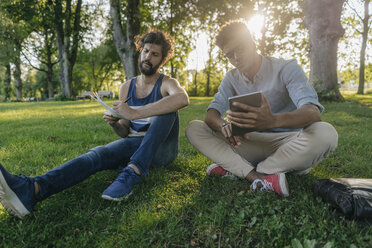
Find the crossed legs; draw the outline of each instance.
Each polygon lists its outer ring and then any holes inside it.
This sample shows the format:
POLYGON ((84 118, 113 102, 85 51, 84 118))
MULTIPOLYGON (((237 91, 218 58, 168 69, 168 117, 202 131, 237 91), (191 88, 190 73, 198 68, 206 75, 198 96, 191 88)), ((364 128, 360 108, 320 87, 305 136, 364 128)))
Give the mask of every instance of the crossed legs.
POLYGON ((286 173, 292 173, 302 174, 308 172, 310 168, 320 162, 336 149, 338 137, 336 130, 329 124, 325 122, 317 122, 297 132, 282 132, 278 133, 258 132, 249 133, 249 139, 243 140, 241 145, 236 149, 227 142, 223 135, 218 132, 213 131, 205 122, 199 121, 191 121, 186 129, 186 135, 191 144, 199 151, 225 170, 230 172, 236 176, 247 179, 252 182, 256 179, 262 179, 267 175, 286 173))

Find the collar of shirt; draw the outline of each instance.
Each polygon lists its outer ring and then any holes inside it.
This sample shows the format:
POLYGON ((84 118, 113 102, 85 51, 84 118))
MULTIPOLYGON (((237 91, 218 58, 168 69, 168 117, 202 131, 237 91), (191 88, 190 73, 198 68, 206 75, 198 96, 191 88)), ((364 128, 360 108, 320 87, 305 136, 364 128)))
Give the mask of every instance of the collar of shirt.
POLYGON ((262 58, 260 67, 258 71, 254 77, 253 80, 253 82, 240 71, 239 72, 245 81, 252 84, 256 83, 257 80, 262 80, 264 75, 265 71, 267 71, 268 63, 267 58, 263 56, 260 57, 262 58))

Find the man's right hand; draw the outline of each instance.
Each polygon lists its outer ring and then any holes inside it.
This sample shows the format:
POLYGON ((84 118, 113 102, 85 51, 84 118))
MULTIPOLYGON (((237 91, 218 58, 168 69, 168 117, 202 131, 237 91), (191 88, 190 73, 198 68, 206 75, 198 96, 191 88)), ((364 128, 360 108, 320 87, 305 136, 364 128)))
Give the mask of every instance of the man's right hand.
POLYGON ((224 123, 221 128, 221 132, 231 145, 236 148, 240 145, 241 145, 240 137, 238 136, 232 136, 232 130, 231 123, 224 123))
POLYGON ((105 112, 103 117, 106 122, 110 125, 111 125, 111 126, 116 124, 120 119, 115 117, 110 114, 112 113, 106 112, 105 112))

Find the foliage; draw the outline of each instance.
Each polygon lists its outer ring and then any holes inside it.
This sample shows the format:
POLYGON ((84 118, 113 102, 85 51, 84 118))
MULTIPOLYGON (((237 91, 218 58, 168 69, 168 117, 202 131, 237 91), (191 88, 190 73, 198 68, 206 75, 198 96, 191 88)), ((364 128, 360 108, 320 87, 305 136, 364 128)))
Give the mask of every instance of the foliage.
MULTIPOLYGON (((5 68, 2 66, 0 66, 0 96, 4 95, 3 94, 3 92, 2 92, 4 89, 4 83, 5 77, 4 79, 5 72, 5 68)), ((1 103, 1 98, 0 101, 1 103)))
POLYGON ((112 40, 106 40, 105 42, 94 48, 90 50, 86 49, 82 49, 76 63, 76 67, 74 73, 75 82, 80 82, 73 88, 75 92, 92 90, 96 91, 105 89, 110 91, 110 89, 119 77, 119 82, 123 82, 124 78, 117 74, 121 68, 119 57, 116 51, 112 40))
MULTIPOLYGON (((196 81, 197 83, 195 85, 194 79, 190 82, 188 84, 186 88, 187 91, 190 96, 206 96, 206 89, 207 85, 206 85, 208 74, 209 72, 207 67, 196 74, 196 81), (194 88, 197 87, 197 89, 194 88)), ((213 68, 212 73, 210 73, 210 75, 209 96, 213 96, 218 90, 218 88, 225 74, 224 73, 221 68, 213 68)), ((188 71, 192 76, 193 78, 195 75, 195 70, 188 71)))
POLYGON ((40 91, 42 91, 43 99, 52 98, 58 88, 55 82, 55 71, 54 66, 58 63, 58 59, 55 28, 54 23, 54 14, 52 10, 52 6, 47 4, 47 0, 37 1, 33 4, 34 9, 35 9, 33 17, 29 22, 33 28, 33 32, 28 37, 26 41, 26 46, 23 53, 24 57, 32 68, 46 74, 43 78, 44 82, 40 82, 36 85, 40 86, 40 91), (31 61, 37 61, 38 65, 35 64, 31 61))
POLYGON ((72 97, 67 97, 66 95, 62 94, 57 94, 54 96, 54 100, 57 101, 70 101, 75 99, 72 97))
MULTIPOLYGON (((145 179, 143 184, 136 186, 133 194, 128 200, 120 202, 109 202, 101 199, 101 193, 117 176, 117 171, 104 171, 92 176, 84 182, 53 196, 38 204, 34 212, 21 220, 11 216, 0 208, 0 247, 7 247, 281 247, 315 247, 339 247, 355 247, 366 248, 372 246, 372 229, 360 227, 348 220, 332 218, 332 210, 318 198, 313 197, 312 189, 314 180, 331 177, 372 177, 372 160, 371 147, 372 132, 360 132, 370 128, 372 111, 372 95, 345 95, 347 101, 340 103, 321 103, 327 108, 321 119, 334 125, 339 135, 338 149, 327 159, 312 169, 310 174, 303 176, 288 176, 291 194, 288 198, 283 199, 271 193, 249 191, 249 183, 243 180, 232 181, 206 176, 205 169, 212 162, 196 151, 184 136, 184 129, 191 120, 204 118, 205 110, 212 98, 191 98, 191 105, 180 111, 181 125, 179 154, 177 159, 167 166, 151 169, 149 178, 145 179)), ((14 174, 39 175, 58 166, 96 146, 106 144, 118 138, 102 119, 103 109, 97 102, 77 101, 73 102, 0 103, 0 151, 1 163, 14 174)))
POLYGON ((149 1, 146 6, 151 14, 151 17, 147 18, 148 22, 144 26, 148 28, 155 27, 168 33, 174 38, 175 46, 174 57, 165 64, 165 72, 169 74, 174 78, 178 78, 180 74, 185 67, 187 58, 192 49, 193 41, 190 37, 196 30, 198 28, 194 20, 194 15, 196 10, 195 1, 183 0, 158 0, 154 1, 149 1))
POLYGON ((299 35, 300 30, 305 28, 301 26, 302 18, 303 14, 301 10, 300 2, 291 0, 278 0, 274 1, 264 0, 259 1, 255 1, 255 11, 253 14, 258 14, 264 16, 264 24, 262 28, 262 35, 258 39, 258 46, 262 55, 271 55, 276 52, 283 53, 279 51, 291 47, 292 54, 296 49, 301 51, 306 48, 307 42, 302 42, 308 37, 299 35), (296 29, 290 29, 291 25, 297 25, 296 29), (282 41, 278 44, 277 40, 281 40, 282 41))
POLYGON ((347 25, 349 29, 352 29, 352 32, 350 32, 349 39, 355 41, 356 36, 362 36, 362 39, 359 59, 359 78, 358 76, 359 81, 358 94, 364 94, 364 85, 366 80, 365 71, 365 64, 366 50, 368 54, 367 44, 371 42, 372 40, 367 37, 371 29, 372 20, 369 8, 370 8, 370 0, 361 0, 357 1, 347 0, 344 8, 353 14, 349 15, 343 18, 343 22, 347 25))
MULTIPOLYGON (((262 54, 280 56, 287 58, 296 58, 304 67, 308 69, 309 59, 308 53, 309 49, 308 34, 303 24, 302 1, 296 0, 227 0, 141 0, 138 15, 141 34, 151 28, 156 28, 170 32, 176 41, 175 57, 164 65, 161 71, 178 79, 182 85, 190 89, 189 93, 198 95, 207 94, 210 87, 209 95, 213 95, 221 75, 229 69, 228 63, 213 44, 213 40, 220 26, 229 21, 237 19, 247 21, 255 15, 260 15, 264 17, 264 25, 262 29, 262 34, 257 36, 257 45, 262 54), (195 41, 198 35, 204 31, 208 37, 208 54, 209 58, 205 64, 205 68, 198 68, 195 86, 187 64, 187 59, 191 50, 195 48, 195 41)), ((72 10, 77 0, 2 0, 0 4, 0 67, 13 62, 17 56, 14 37, 18 37, 22 41, 21 52, 23 60, 23 72, 30 75, 23 75, 25 95, 40 94, 44 99, 62 90, 58 83, 61 79, 55 76, 61 72, 60 66, 53 66, 58 61, 56 39, 55 7, 57 2, 61 3, 61 15, 59 19, 64 21, 65 35, 71 35, 73 31, 75 12, 72 10), (26 55, 33 67, 45 72, 45 76, 34 72, 30 67, 26 68, 26 55), (67 3, 72 3, 70 16, 67 3), (51 84, 46 84, 49 79, 51 84)), ((111 88, 116 90, 118 82, 122 82, 124 73, 118 63, 118 56, 114 52, 112 24, 106 7, 109 1, 105 0, 83 1, 81 15, 80 31, 77 35, 78 45, 76 53, 71 53, 69 57, 78 56, 72 72, 72 95, 76 95, 85 90, 111 88)), ((344 41, 351 42, 356 38, 357 32, 351 26, 361 29, 361 24, 356 15, 343 15, 343 24, 347 29, 344 41)), ((128 7, 128 0, 121 1, 122 27, 125 34, 127 30, 126 17, 134 11, 128 7)), ((339 56, 351 63, 358 60, 354 52, 345 54, 343 49, 339 49, 339 56)), ((2 69, 0 77, 0 94, 5 95, 4 72, 2 69)), ((77 42, 72 42, 74 36, 69 37, 67 44, 70 48, 77 42)), ((368 73, 366 67, 366 82, 368 82, 368 73)), ((16 88, 12 85, 12 97, 16 88)))
POLYGON ((16 91, 16 95, 18 99, 22 99, 23 95, 22 89, 21 66, 21 54, 24 46, 24 42, 27 37, 32 31, 32 25, 30 25, 29 21, 32 17, 34 13, 34 9, 32 7, 32 1, 15 1, 5 0, 0 3, 0 9, 2 16, 1 20, 4 24, 4 19, 6 23, 7 21, 6 27, 3 32, 0 36, 3 36, 3 42, 7 44, 4 49, 8 50, 4 53, 7 55, 7 63, 12 63, 14 66, 14 71, 13 75, 15 84, 16 91), (9 53, 9 47, 13 50, 9 53))

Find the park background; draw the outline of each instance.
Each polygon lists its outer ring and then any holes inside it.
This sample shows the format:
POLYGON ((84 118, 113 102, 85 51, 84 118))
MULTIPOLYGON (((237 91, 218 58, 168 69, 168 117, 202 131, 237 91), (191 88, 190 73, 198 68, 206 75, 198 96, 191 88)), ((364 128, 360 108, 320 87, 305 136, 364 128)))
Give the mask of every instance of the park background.
POLYGON ((59 100, 74 99, 83 92, 104 90, 111 91, 117 95, 120 84, 138 73, 137 64, 138 53, 134 49, 133 40, 135 35, 142 33, 151 28, 156 28, 166 31, 174 37, 176 44, 175 57, 165 64, 163 72, 177 79, 190 96, 214 96, 225 73, 232 67, 213 44, 213 40, 220 26, 228 21, 238 19, 246 22, 256 39, 259 52, 266 56, 282 57, 288 59, 297 59, 322 97, 324 92, 335 92, 336 99, 338 88, 357 89, 360 94, 365 93, 372 85, 372 64, 371 39, 367 37, 371 32, 371 5, 369 0, 305 1, 285 0, 281 1, 249 0, 217 1, 199 0, 132 0, 126 1, 92 0, 45 0, 41 1, 25 0, 2 0, 0 7, 0 101, 48 100, 53 99, 59 100))
MULTIPOLYGON (((117 176, 116 170, 98 173, 84 182, 38 204, 34 212, 21 220, 13 217, 0 206, 0 247, 296 247, 372 247, 372 229, 343 218, 334 218, 334 213, 329 206, 313 196, 312 189, 315 180, 332 177, 372 177, 372 149, 371 38, 370 1, 318 0, 307 1, 189 0, 130 0, 126 1, 48 0, 2 0, 0 5, 0 161, 11 173, 35 176, 52 169, 96 146, 118 139, 102 118, 104 110, 97 102, 76 100, 85 91, 112 91, 117 95, 119 86, 126 79, 137 74, 137 54, 133 49, 133 37, 153 27, 169 32, 176 41, 175 57, 165 65, 163 72, 176 78, 192 97, 190 105, 180 111, 181 126, 179 155, 175 161, 165 167, 152 169, 145 183, 135 188, 133 197, 119 204, 105 201, 100 198, 101 193, 117 176), (291 192, 290 198, 282 199, 274 194, 250 191, 248 183, 243 180, 230 181, 207 177, 204 170, 212 162, 195 150, 186 140, 183 130, 192 119, 203 119, 205 111, 226 71, 232 68, 213 44, 213 38, 221 24, 234 19, 246 21, 256 39, 260 53, 265 55, 296 59, 303 67, 326 109, 321 118, 334 125, 339 134, 339 146, 335 153, 311 170, 310 174, 302 177, 288 176, 291 192)), ((115 100, 105 100, 110 104, 115 100)))

